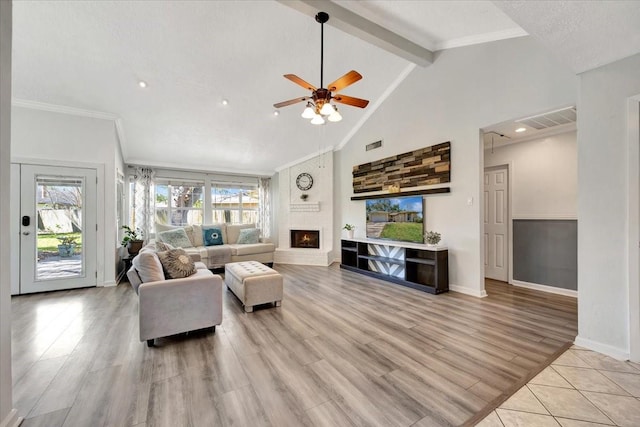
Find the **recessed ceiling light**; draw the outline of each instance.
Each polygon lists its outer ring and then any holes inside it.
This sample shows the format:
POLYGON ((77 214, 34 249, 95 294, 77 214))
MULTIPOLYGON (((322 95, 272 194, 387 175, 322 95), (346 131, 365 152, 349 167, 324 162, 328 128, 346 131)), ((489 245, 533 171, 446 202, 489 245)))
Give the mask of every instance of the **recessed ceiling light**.
POLYGON ((145 88, 147 87, 147 83, 146 82, 141 80, 141 81, 138 82, 138 86, 141 88, 145 88))
POLYGON ((526 131, 527 129, 523 127, 519 127, 521 128, 517 128, 515 131, 515 132, 520 133, 526 131))
POLYGON ((224 99, 221 101, 222 105, 226 105, 224 106, 228 105, 229 101, 226 99, 224 99))
POLYGON ((278 110, 276 110, 273 112, 274 116, 279 116, 279 114, 280 114, 278 110))

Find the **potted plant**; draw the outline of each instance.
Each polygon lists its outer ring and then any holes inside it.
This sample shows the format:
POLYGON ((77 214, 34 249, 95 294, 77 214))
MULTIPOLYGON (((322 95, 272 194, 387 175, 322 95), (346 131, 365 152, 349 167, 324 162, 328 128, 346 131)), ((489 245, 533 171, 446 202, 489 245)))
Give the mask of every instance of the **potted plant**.
POLYGON ((77 237, 75 236, 64 235, 66 236, 62 236, 56 237, 60 243, 57 247, 58 247, 58 252, 60 257, 72 257, 76 245, 77 237))
POLYGON ((437 232, 433 231, 427 231, 424 236, 425 237, 425 241, 428 245, 433 246, 437 246, 441 239, 441 234, 437 232))
POLYGON ((354 234, 355 226, 347 223, 343 228, 343 229, 347 231, 348 238, 351 239, 353 238, 354 234))
POLYGON ((304 193, 300 195, 300 199, 303 201, 307 201, 308 198, 308 194, 304 193))
POLYGON ((139 252, 143 245, 144 241, 142 238, 143 233, 139 228, 133 229, 127 225, 123 225, 122 228, 124 231, 124 235, 122 241, 122 246, 127 247, 128 253, 131 255, 135 255, 139 252))

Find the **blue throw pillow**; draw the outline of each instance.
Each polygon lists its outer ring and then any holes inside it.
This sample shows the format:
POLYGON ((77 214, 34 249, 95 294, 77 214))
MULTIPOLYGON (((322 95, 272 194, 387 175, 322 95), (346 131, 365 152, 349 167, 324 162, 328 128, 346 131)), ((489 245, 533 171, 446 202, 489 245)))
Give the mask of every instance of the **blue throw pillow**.
POLYGON ((222 245, 223 243, 222 234, 222 230, 217 227, 212 227, 202 226, 203 240, 205 246, 222 245))
POLYGON ((240 230, 239 236, 236 244, 254 244, 259 243, 259 234, 260 230, 256 228, 250 228, 248 229, 244 229, 240 230))

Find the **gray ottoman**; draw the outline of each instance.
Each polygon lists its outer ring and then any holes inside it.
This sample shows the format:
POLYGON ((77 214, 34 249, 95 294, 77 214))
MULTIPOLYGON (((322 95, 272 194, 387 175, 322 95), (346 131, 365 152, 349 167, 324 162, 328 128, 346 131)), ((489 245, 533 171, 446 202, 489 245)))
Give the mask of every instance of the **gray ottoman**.
POLYGON ((224 280, 226 285, 240 300, 243 303, 245 312, 253 312, 253 306, 273 302, 276 306, 280 306, 283 296, 283 280, 281 275, 276 271, 259 262, 253 261, 246 261, 242 262, 230 263, 225 265, 225 276, 224 280))

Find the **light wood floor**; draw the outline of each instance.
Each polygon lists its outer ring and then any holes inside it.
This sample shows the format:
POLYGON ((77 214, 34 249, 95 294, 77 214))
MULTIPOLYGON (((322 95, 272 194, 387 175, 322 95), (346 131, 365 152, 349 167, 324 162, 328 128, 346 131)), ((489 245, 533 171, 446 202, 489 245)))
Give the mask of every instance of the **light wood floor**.
POLYGON ((259 309, 246 315, 234 295, 225 289, 223 321, 214 334, 202 333, 158 339, 153 349, 138 341, 137 298, 126 282, 115 288, 97 288, 13 297, 13 366, 15 406, 26 419, 23 426, 291 426, 437 426, 473 424, 533 376, 575 337, 577 326, 576 299, 491 283, 487 283, 488 298, 480 299, 452 292, 436 296, 338 269, 336 264, 330 267, 275 266, 284 276, 285 294, 282 307, 259 309))

